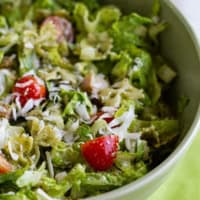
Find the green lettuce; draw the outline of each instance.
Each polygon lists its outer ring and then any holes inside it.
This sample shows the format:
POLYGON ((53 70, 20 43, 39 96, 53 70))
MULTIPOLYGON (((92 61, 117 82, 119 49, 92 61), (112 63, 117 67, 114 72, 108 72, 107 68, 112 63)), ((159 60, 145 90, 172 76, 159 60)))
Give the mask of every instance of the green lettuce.
POLYGON ((85 124, 81 124, 83 125, 80 125, 76 132, 77 136, 79 137, 78 141, 85 141, 93 139, 94 136, 92 135, 94 135, 92 131, 91 127, 85 124))
POLYGON ((15 23, 15 30, 19 35, 19 39, 18 44, 19 42, 18 51, 19 71, 20 76, 22 76, 27 72, 31 70, 36 70, 39 66, 39 59, 36 54, 35 51, 35 45, 37 38, 37 30, 35 25, 34 25, 29 21, 24 21, 19 23, 15 23))
POLYGON ((138 49, 130 49, 130 53, 135 56, 134 63, 133 67, 129 70, 129 79, 131 80, 132 84, 139 88, 141 88, 145 89, 145 90, 150 97, 152 103, 155 104, 159 100, 161 96, 161 92, 162 88, 158 80, 156 68, 154 67, 152 59, 152 56, 146 51, 138 49))
POLYGON ((27 1, 22 0, 14 1, 7 0, 3 0, 1 1, 0 2, 0 12, 7 20, 9 24, 13 25, 16 21, 20 21, 23 20, 26 15, 27 11, 31 5, 32 1, 30 0, 25 0, 27 1))
POLYGON ((55 26, 50 23, 47 23, 41 27, 40 30, 35 46, 36 50, 38 56, 42 58, 44 63, 49 63, 49 62, 54 66, 64 68, 71 68, 71 64, 69 62, 66 58, 66 57, 68 54, 68 45, 66 41, 63 41, 61 44, 58 40, 57 42, 57 31, 55 28, 55 26))
POLYGON ((135 13, 123 17, 118 21, 114 23, 113 23, 112 27, 109 31, 109 32, 111 36, 114 40, 114 46, 113 50, 118 51, 129 49, 132 45, 134 47, 149 48, 149 44, 147 41, 147 32, 148 30, 146 26, 152 24, 152 20, 149 18, 143 17, 135 13))
POLYGON ((13 135, 13 136, 9 138, 8 143, 9 143, 9 147, 6 145, 4 148, 5 152, 9 155, 12 157, 10 158, 17 160, 17 161, 20 165, 25 166, 34 162, 34 160, 31 156, 35 155, 34 154, 34 151, 33 138, 30 136, 26 134, 16 134, 18 135, 13 135))
POLYGON ((142 50, 137 50, 136 52, 132 52, 130 53, 135 54, 134 64, 132 68, 129 72, 129 77, 133 84, 134 85, 137 87, 147 89, 148 85, 148 77, 150 76, 149 74, 151 70, 152 64, 152 59, 149 53, 146 52, 142 50))
POLYGON ((76 164, 77 163, 81 162, 81 157, 80 150, 75 146, 69 145, 63 142, 59 142, 55 145, 54 145, 51 151, 51 156, 53 165, 56 167, 61 168, 65 168, 70 167, 76 164))
POLYGON ((28 187, 33 187, 37 185, 38 185, 38 184, 42 178, 46 173, 46 170, 44 169, 45 165, 43 164, 39 169, 34 171, 35 170, 26 170, 23 174, 23 175, 18 178, 16 182, 16 184, 19 188, 28 187))
POLYGON ((18 44, 19 35, 11 28, 8 27, 10 26, 8 26, 6 18, 4 16, 0 16, 0 26, 2 30, 0 33, 0 49, 2 53, 7 53, 8 51, 12 49, 12 47, 18 44))
POLYGON ((129 68, 130 68, 133 61, 129 54, 128 53, 123 51, 123 52, 120 53, 120 59, 117 63, 113 68, 112 71, 112 75, 117 78, 120 79, 122 79, 126 77, 128 73, 129 68))
POLYGON ((53 104, 50 102, 46 105, 44 113, 43 111, 42 113, 41 107, 38 107, 34 109, 28 113, 28 117, 34 117, 40 119, 38 120, 42 120, 47 124, 49 124, 55 126, 60 129, 64 129, 64 120, 62 116, 62 112, 61 107, 59 104, 53 104), (49 115, 53 116, 54 117, 49 117, 49 115))
POLYGON ((87 37, 81 40, 80 43, 77 44, 76 54, 78 54, 79 55, 81 60, 86 61, 93 61, 104 60, 108 57, 111 52, 112 46, 112 40, 107 33, 108 32, 102 32, 100 33, 89 33, 87 37))
POLYGON ((15 82, 15 78, 16 79, 14 72, 13 74, 13 71, 5 69, 0 69, 0 82, 1 86, 0 93, 0 97, 4 97, 10 93, 12 89, 15 82))
POLYGON ((65 106, 63 114, 63 116, 71 115, 75 115, 76 117, 76 109, 77 103, 80 103, 85 105, 89 113, 91 113, 92 109, 92 105, 86 93, 75 91, 67 91, 63 90, 62 92, 61 90, 61 95, 63 98, 63 99, 65 106))
POLYGON ((16 184, 17 179, 21 176, 23 175, 23 174, 26 170, 26 168, 20 168, 22 169, 18 169, 14 171, 9 173, 3 174, 0 175, 0 184, 3 188, 2 184, 4 184, 4 186, 6 186, 5 182, 6 183, 12 182, 10 183, 15 184, 16 184))
POLYGON ((121 14, 118 8, 114 7, 105 7, 98 11, 96 15, 93 20, 90 20, 91 14, 87 7, 82 3, 77 3, 75 6, 74 12, 73 14, 77 27, 78 30, 83 33, 87 33, 99 31, 104 31, 114 22, 118 20, 121 14))
POLYGON ((41 0, 37 0, 35 1, 30 6, 29 4, 29 9, 27 9, 26 15, 26 19, 31 20, 35 20, 40 21, 46 17, 50 15, 51 15, 55 14, 53 13, 61 9, 59 5, 58 6, 57 1, 53 0, 47 0, 39 1, 41 0))
POLYGON ((117 156, 115 162, 115 166, 122 171, 122 175, 123 175, 125 179, 124 181, 127 183, 127 182, 138 178, 146 174, 147 172, 147 167, 144 163, 143 161, 138 161, 139 158, 141 158, 141 156, 138 156, 138 153, 126 152, 120 152, 120 150, 117 154, 117 156))
POLYGON ((95 195, 99 193, 108 191, 121 186, 123 184, 125 180, 123 176, 118 172, 116 171, 113 172, 95 172, 87 173, 85 178, 84 178, 82 182, 82 186, 87 194, 90 194, 95 195))
POLYGON ((114 116, 116 117, 116 118, 121 116, 123 113, 128 111, 131 105, 134 107, 136 113, 141 113, 141 112, 143 109, 143 103, 137 100, 123 100, 121 103, 121 105, 117 111, 116 112, 114 116))
POLYGON ((134 120, 129 128, 129 131, 132 132, 142 132, 142 138, 146 140, 152 145, 156 147, 166 144, 178 136, 179 130, 179 124, 178 120, 169 119, 166 119, 162 120, 147 121, 139 120, 134 120))
POLYGON ((68 12, 72 13, 74 10, 76 3, 80 2, 87 6, 89 10, 93 12, 100 8, 99 2, 96 0, 67 0, 69 1, 61 0, 57 0, 56 2, 62 7, 66 9, 68 12))
POLYGON ((55 127, 50 124, 45 124, 43 120, 41 123, 41 120, 37 119, 33 119, 28 122, 28 127, 32 137, 34 138, 34 144, 45 147, 52 147, 58 142, 61 140, 60 136, 58 132, 60 132, 60 130, 55 128, 55 127))
POLYGON ((34 191, 32 191, 29 189, 22 189, 17 192, 13 194, 9 193, 5 194, 0 194, 0 199, 3 200, 38 200, 37 195, 34 191))
POLYGON ((111 88, 106 88, 100 91, 100 96, 103 104, 107 106, 111 106, 118 107, 120 106, 123 100, 131 100, 129 101, 141 100, 144 98, 144 94, 143 90, 139 89, 135 87, 130 83, 128 79, 125 79, 115 83, 111 88))
POLYGON ((60 183, 57 183, 56 180, 45 176, 46 177, 43 177, 38 185, 41 188, 49 195, 52 197, 58 198, 62 198, 65 194, 70 188, 70 183, 68 181, 64 181, 60 183))
POLYGON ((171 83, 174 78, 175 78, 177 74, 176 73, 172 68, 165 64, 166 65, 163 65, 159 68, 157 72, 158 76, 163 82, 167 84, 171 83))
POLYGON ((161 33, 166 29, 167 25, 168 24, 164 22, 160 22, 155 24, 154 24, 151 26, 150 27, 148 33, 149 36, 152 41, 153 43, 154 41, 154 44, 158 46, 159 42, 158 37, 160 34, 161 33))

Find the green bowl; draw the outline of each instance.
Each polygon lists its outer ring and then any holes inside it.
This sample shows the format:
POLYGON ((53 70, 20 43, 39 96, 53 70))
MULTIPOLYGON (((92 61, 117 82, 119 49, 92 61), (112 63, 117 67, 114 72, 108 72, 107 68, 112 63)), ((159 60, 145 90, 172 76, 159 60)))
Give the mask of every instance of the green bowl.
MULTIPOLYGON (((172 170, 178 161, 184 154, 192 142, 200 126, 200 110, 199 106, 200 98, 200 89, 199 85, 200 69, 200 44, 187 21, 180 13, 170 0, 162 0, 161 2, 162 10, 161 17, 169 23, 167 30, 161 35, 161 47, 162 55, 174 66, 178 73, 178 78, 172 90, 172 98, 176 98, 180 95, 184 95, 189 96, 190 102, 182 117, 182 124, 183 126, 180 140, 176 148, 168 158, 167 158, 159 165, 143 177, 131 183, 120 188, 104 194, 90 198, 86 200, 144 200, 154 192, 161 184, 172 170)), ((144 14, 150 13, 152 6, 152 0, 104 0, 104 3, 114 4, 118 6, 126 13, 134 11, 144 14)))

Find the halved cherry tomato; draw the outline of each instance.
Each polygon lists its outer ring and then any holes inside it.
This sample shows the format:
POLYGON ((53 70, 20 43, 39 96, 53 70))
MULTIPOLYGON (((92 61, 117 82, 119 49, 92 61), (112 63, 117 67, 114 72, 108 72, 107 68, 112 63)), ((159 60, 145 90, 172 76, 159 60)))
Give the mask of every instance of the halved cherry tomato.
POLYGON ((62 17, 56 16, 50 16, 48 17, 43 21, 42 26, 43 26, 48 23, 52 23, 54 25, 57 32, 57 39, 60 43, 61 42, 65 39, 69 42, 73 42, 74 40, 74 30, 72 25, 71 22, 70 22, 66 19, 62 17))
POLYGON ((31 75, 27 75, 18 80, 15 84, 13 91, 15 94, 15 98, 19 97, 19 100, 22 106, 23 106, 26 104, 29 99, 38 100, 42 98, 45 98, 47 93, 46 90, 46 88, 42 80, 35 76, 31 75))
POLYGON ((81 145, 81 151, 83 156, 90 166, 96 170, 102 171, 107 170, 112 167, 115 157, 116 159, 116 155, 118 148, 119 140, 118 136, 114 135, 104 135, 106 136, 99 137, 95 139, 88 141, 81 145))

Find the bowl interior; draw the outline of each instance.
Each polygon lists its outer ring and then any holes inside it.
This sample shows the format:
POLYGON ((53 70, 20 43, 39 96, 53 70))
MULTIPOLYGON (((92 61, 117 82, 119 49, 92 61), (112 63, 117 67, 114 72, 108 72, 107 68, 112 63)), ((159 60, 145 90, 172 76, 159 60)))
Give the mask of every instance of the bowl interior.
MULTIPOLYGON (((199 113, 198 111, 200 99, 200 89, 198 81, 200 76, 200 53, 199 44, 192 32, 191 28, 169 0, 161 1, 161 16, 168 24, 168 28, 161 35, 161 53, 177 71, 178 76, 172 88, 169 96, 171 100, 176 99, 182 95, 184 95, 189 98, 190 102, 181 117, 182 130, 179 144, 171 155, 157 167, 142 178, 128 185, 97 197, 89 198, 91 200, 98 200, 102 199, 113 200, 143 200, 154 190, 159 186, 163 178, 171 169, 178 159, 183 153, 186 148, 190 143, 194 135, 194 130, 197 130, 198 124, 199 113)), ((102 3, 107 4, 114 4, 121 8, 124 13, 135 11, 148 16, 151 12, 153 0, 140 0, 136 1, 126 0, 102 0, 102 3)))

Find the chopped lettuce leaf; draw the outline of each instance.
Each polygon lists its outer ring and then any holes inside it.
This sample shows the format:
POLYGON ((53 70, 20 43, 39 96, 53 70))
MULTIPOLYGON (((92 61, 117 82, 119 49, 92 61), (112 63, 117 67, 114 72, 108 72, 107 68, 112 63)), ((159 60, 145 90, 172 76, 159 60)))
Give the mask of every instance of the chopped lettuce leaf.
POLYGON ((144 51, 138 50, 138 52, 136 54, 136 58, 134 60, 134 64, 132 68, 129 72, 129 77, 133 84, 137 87, 146 89, 147 87, 148 89, 148 79, 149 75, 152 65, 152 60, 150 54, 144 51))
POLYGON ((2 63, 4 56, 4 52, 2 51, 0 51, 0 63, 2 63))
POLYGON ((0 13, 4 16, 5 16, 8 22, 12 25, 17 21, 23 20, 29 7, 31 3, 31 0, 23 1, 25 0, 12 1, 8 0, 2 0, 0 3, 0 13))
POLYGON ((117 155, 115 162, 116 167, 123 171, 124 172, 125 172, 133 168, 133 164, 135 159, 136 159, 136 154, 132 152, 118 152, 117 155))
POLYGON ((108 56, 111 51, 112 47, 112 40, 106 32, 101 32, 103 33, 89 33, 87 37, 81 40, 79 44, 78 45, 77 50, 76 50, 80 56, 80 59, 84 61, 90 61, 105 60, 108 56))
POLYGON ((28 187, 33 187, 37 185, 38 185, 38 184, 42 178, 46 173, 45 169, 43 168, 46 166, 42 165, 37 171, 29 170, 25 171, 24 174, 17 179, 16 183, 19 188, 28 187))
POLYGON ((63 142, 60 142, 53 146, 53 147, 51 151, 51 155, 52 161, 54 166, 60 168, 65 168, 71 166, 72 166, 77 163, 81 161, 81 158, 80 151, 74 147, 63 142))
POLYGON ((129 83, 128 79, 124 79, 124 80, 117 82, 111 87, 113 88, 106 88, 100 91, 100 96, 102 101, 105 106, 110 106, 119 107, 121 104, 122 100, 139 100, 144 98, 144 95, 143 90, 138 89, 129 83))
POLYGON ((67 9, 67 11, 72 13, 74 10, 75 6, 77 2, 80 2, 88 7, 89 10, 93 12, 100 8, 99 2, 96 0, 67 0, 69 1, 61 0, 57 0, 57 1, 61 7, 63 7, 67 9))
POLYGON ((28 126, 31 134, 34 139, 35 144, 39 145, 40 146, 47 147, 51 147, 55 145, 55 144, 61 140, 62 136, 62 131, 57 128, 58 127, 53 126, 50 124, 45 124, 43 120, 40 120, 36 118, 36 119, 31 120, 28 122, 28 126))
POLYGON ((4 16, 0 16, 0 27, 3 28, 8 28, 8 26, 6 18, 4 16))
POLYGON ((7 119, 4 119, 0 120, 0 132, 1 130, 0 139, 0 149, 2 149, 6 146, 8 142, 11 137, 21 135, 23 132, 24 134, 24 128, 15 126, 11 126, 8 121, 7 119))
POLYGON ((90 13, 87 7, 82 3, 78 3, 75 5, 74 14, 74 18, 76 22, 77 28, 80 32, 84 32, 87 33, 99 31, 104 31, 114 22, 118 20, 121 14, 118 8, 114 7, 107 7, 103 8, 97 12, 96 16, 94 20, 90 20, 90 13))
POLYGON ((28 54, 26 55, 21 55, 19 58, 19 64, 20 62, 19 71, 20 75, 22 76, 29 71, 34 69, 35 68, 34 61, 38 59, 37 58, 35 54, 28 54))
POLYGON ((49 195, 54 198, 54 197, 57 198, 62 198, 65 194, 70 188, 71 187, 69 182, 65 181, 63 181, 63 182, 59 184, 55 181, 56 180, 48 177, 44 177, 39 181, 41 182, 37 185, 41 188, 49 195))
POLYGON ((138 120, 134 120, 129 128, 130 131, 133 132, 141 132, 142 134, 142 138, 146 140, 153 145, 153 146, 158 147, 162 145, 166 144, 173 139, 178 136, 179 128, 179 122, 176 120, 170 120, 167 119, 163 120, 146 121, 138 120))
POLYGON ((15 74, 10 70, 4 69, 0 69, 0 97, 5 96, 9 93, 11 92, 13 85, 15 81, 15 74))
POLYGON ((120 174, 113 172, 108 173, 104 172, 105 173, 97 172, 86 173, 86 178, 84 179, 82 185, 83 183, 83 187, 88 193, 92 193, 94 194, 101 191, 108 191, 111 189, 113 189, 122 185, 124 181, 124 178, 120 174))
POLYGON ((152 25, 149 29, 149 33, 148 33, 151 40, 152 40, 157 46, 159 42, 158 39, 159 34, 161 33, 166 29, 167 25, 165 22, 159 22, 159 23, 152 25))
POLYGON ((135 13, 123 17, 118 21, 114 23, 113 24, 111 30, 109 31, 111 36, 114 40, 114 50, 117 51, 125 50, 130 48, 130 46, 148 48, 149 46, 148 42, 146 42, 147 30, 145 26, 145 25, 149 25, 152 24, 152 20, 148 18, 144 17, 141 16, 135 13))
POLYGON ((176 72, 171 68, 167 65, 166 64, 162 66, 161 66, 158 71, 157 74, 158 72, 158 77, 163 81, 168 84, 176 77, 176 72))
POLYGON ((142 109, 143 111, 143 104, 140 102, 136 100, 131 100, 133 101, 129 100, 125 100, 121 102, 121 106, 120 107, 116 112, 114 116, 116 117, 120 117, 123 113, 128 111, 131 105, 134 106, 135 110, 136 113, 141 111, 142 109))
POLYGON ((92 105, 86 93, 79 92, 75 91, 63 91, 65 90, 61 91, 61 94, 64 100, 65 106, 66 104, 63 114, 63 116, 72 115, 76 115, 76 108, 77 104, 84 104, 86 107, 88 112, 91 113, 92 109, 92 105))
POLYGON ((27 9, 26 18, 26 19, 31 20, 40 20, 47 16, 51 15, 52 14, 56 11, 60 9, 59 4, 58 6, 57 1, 53 0, 47 0, 39 1, 41 0, 37 0, 30 6, 29 4, 29 9, 27 9))
POLYGON ((132 60, 128 53, 124 52, 123 51, 120 55, 120 59, 118 63, 117 61, 117 63, 112 70, 112 75, 117 78, 120 79, 121 79, 125 78, 132 63, 132 60))
POLYGON ((86 175, 85 170, 85 166, 80 164, 78 164, 74 167, 73 167, 71 171, 69 172, 64 181, 68 181, 71 185, 71 189, 70 194, 72 198, 73 199, 77 199, 81 197, 85 196, 85 193, 83 188, 81 184, 82 182, 82 180, 84 180, 86 175))
POLYGON ((34 151, 33 142, 33 138, 30 136, 26 134, 18 134, 10 137, 8 141, 6 146, 4 148, 5 152, 12 158, 12 160, 16 161, 23 166, 25 166, 29 164, 31 165, 34 161, 31 156, 32 156, 34 151))
POLYGON ((80 125, 76 132, 76 134, 77 134, 79 138, 78 140, 81 141, 86 141, 92 139, 93 139, 93 134, 90 126, 89 126, 85 124, 81 125, 80 125))
POLYGON ((26 168, 20 168, 22 169, 18 169, 14 171, 9 173, 3 174, 0 175, 0 184, 4 184, 10 182, 13 184, 16 184, 16 180, 21 176, 23 175, 23 174, 26 170, 26 168))

